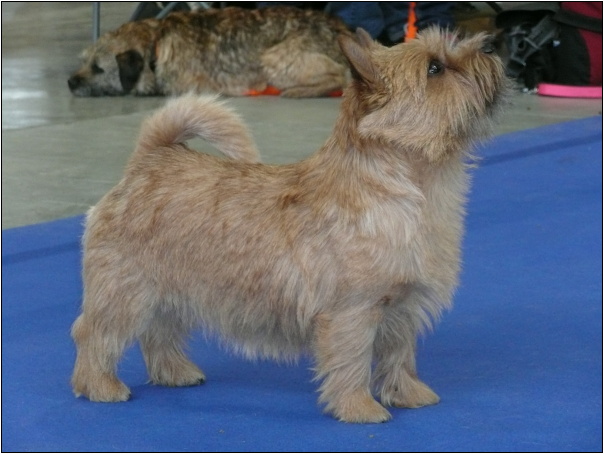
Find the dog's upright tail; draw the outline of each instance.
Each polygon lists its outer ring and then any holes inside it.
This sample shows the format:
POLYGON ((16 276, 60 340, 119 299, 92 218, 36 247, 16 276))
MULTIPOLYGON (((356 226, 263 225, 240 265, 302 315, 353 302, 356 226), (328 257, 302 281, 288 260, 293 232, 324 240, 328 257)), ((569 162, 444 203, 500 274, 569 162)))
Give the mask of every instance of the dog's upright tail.
POLYGON ((228 157, 245 162, 259 162, 259 155, 255 143, 247 127, 239 116, 222 102, 217 100, 218 96, 207 96, 186 95, 171 100, 162 108, 144 122, 141 128, 137 150, 135 154, 145 154, 160 147, 165 147, 175 144, 184 142, 195 137, 200 137, 212 144, 228 157))

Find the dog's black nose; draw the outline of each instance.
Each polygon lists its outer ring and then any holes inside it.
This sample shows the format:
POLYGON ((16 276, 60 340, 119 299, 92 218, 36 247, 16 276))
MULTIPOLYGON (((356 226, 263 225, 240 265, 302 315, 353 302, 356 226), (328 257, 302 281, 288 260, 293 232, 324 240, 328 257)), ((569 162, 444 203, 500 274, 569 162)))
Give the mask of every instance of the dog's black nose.
POLYGON ((69 89, 73 91, 74 90, 78 88, 81 84, 83 80, 81 76, 75 75, 68 79, 68 83, 69 89))

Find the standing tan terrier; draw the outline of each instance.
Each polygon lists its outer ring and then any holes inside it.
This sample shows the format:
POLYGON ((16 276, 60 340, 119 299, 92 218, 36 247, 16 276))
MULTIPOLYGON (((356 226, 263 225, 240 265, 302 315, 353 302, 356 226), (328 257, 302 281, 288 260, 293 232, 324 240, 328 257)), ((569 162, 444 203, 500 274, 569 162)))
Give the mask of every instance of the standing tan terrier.
POLYGON ((131 391, 116 376, 116 364, 127 345, 138 339, 153 383, 183 387, 203 383, 206 375, 182 353, 187 334, 196 327, 218 334, 247 357, 291 358, 304 351, 312 354, 324 409, 342 421, 363 423, 387 421, 391 416, 384 406, 417 407, 438 403, 439 397, 416 376, 415 350, 417 334, 449 306, 458 279, 465 196, 469 186, 466 160, 471 143, 488 133, 490 120, 506 88, 503 67, 487 37, 481 34, 464 40, 431 28, 412 42, 385 49, 362 31, 340 38, 340 46, 352 65, 354 79, 346 94, 332 135, 317 153, 302 162, 286 166, 261 165, 251 136, 237 116, 213 98, 188 96, 172 101, 144 123, 138 144, 121 181, 89 212, 84 239, 84 299, 82 312, 72 329, 78 352, 72 382, 75 393, 96 401, 126 401, 131 391), (216 145, 229 159, 218 158, 189 149, 183 142, 198 135, 216 145))

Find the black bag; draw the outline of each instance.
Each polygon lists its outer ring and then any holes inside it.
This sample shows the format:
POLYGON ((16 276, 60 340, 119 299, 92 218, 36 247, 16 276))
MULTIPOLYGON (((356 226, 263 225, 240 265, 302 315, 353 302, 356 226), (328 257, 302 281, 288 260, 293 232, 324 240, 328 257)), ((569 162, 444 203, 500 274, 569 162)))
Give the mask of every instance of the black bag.
POLYGON ((507 75, 524 83, 526 89, 533 90, 540 81, 566 85, 585 86, 602 84, 602 2, 579 2, 545 3, 532 4, 532 9, 520 9, 503 11, 497 15, 496 22, 497 27, 504 29, 504 35, 509 54, 509 58, 506 68, 507 75))

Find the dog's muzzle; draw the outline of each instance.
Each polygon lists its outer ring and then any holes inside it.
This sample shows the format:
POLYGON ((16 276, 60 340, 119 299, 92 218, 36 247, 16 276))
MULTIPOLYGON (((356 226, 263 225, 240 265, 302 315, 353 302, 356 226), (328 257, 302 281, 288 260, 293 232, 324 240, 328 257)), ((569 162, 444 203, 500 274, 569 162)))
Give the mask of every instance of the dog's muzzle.
POLYGON ((84 78, 78 75, 72 75, 68 80, 68 85, 70 90, 73 91, 81 87, 84 78))

